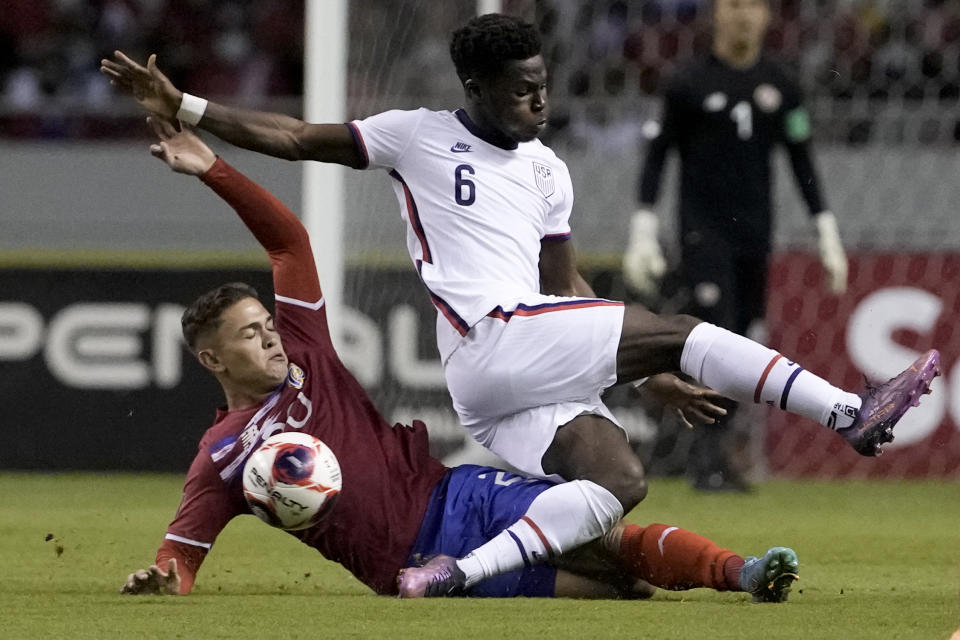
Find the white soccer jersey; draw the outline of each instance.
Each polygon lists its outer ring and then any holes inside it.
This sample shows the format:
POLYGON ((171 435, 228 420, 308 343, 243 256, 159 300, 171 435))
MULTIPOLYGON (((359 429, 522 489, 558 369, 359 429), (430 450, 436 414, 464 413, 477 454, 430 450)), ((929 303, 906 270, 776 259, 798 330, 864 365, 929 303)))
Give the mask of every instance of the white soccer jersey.
MULTIPOLYGON (((407 248, 436 307, 447 324, 457 332, 447 337, 464 336, 474 324, 499 306, 506 310, 524 295, 539 292, 539 256, 541 240, 564 240, 570 237, 569 218, 573 202, 572 184, 566 164, 538 140, 522 143, 511 149, 502 148, 483 139, 464 111, 434 111, 423 108, 413 111, 389 111, 349 124, 371 167, 389 170, 407 227, 407 248)), ((453 345, 437 330, 441 355, 445 357, 453 345)))

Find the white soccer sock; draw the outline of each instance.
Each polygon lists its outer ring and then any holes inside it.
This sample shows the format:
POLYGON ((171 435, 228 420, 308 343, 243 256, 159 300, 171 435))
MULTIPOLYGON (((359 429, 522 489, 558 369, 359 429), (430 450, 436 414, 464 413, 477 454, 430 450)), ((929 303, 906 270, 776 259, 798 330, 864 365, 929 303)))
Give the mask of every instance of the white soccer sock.
POLYGON ((582 545, 605 534, 623 517, 623 509, 618 499, 605 488, 586 480, 577 480, 550 487, 534 499, 524 516, 492 539, 456 562, 465 575, 467 588, 489 577, 541 562, 582 545))
POLYGON ((808 418, 835 430, 851 425, 861 404, 859 396, 840 389, 785 358, 777 352, 728 330, 704 322, 693 328, 686 341, 681 358, 681 370, 706 385, 726 396, 739 401, 763 402, 808 418))

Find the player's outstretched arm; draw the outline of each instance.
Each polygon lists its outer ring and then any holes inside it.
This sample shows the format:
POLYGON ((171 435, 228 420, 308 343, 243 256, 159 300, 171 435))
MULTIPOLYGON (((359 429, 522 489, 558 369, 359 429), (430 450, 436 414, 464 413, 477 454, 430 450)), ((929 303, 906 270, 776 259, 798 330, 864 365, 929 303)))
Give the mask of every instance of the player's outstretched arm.
POLYGON ((168 119, 175 119, 183 93, 176 89, 172 83, 156 66, 156 55, 151 55, 146 67, 138 64, 119 51, 114 51, 115 60, 102 59, 100 71, 109 78, 111 85, 128 93, 144 108, 150 112, 168 119))
POLYGON ((282 114, 243 110, 206 101, 179 91, 157 66, 155 53, 149 57, 146 66, 141 65, 119 51, 114 51, 114 60, 102 59, 100 69, 114 86, 132 95, 139 104, 149 111, 170 120, 179 118, 210 132, 229 143, 264 154, 289 160, 312 160, 335 163, 361 169, 367 161, 346 124, 311 124, 282 114))
POLYGON ((218 164, 216 154, 188 127, 181 126, 179 131, 171 121, 158 116, 152 116, 147 119, 158 139, 150 148, 151 154, 162 160, 175 172, 197 176, 231 206, 267 252, 273 266, 275 293, 311 302, 318 300, 322 295, 306 230, 294 214, 268 192, 222 160, 218 164))
POLYGON ((173 171, 187 175, 200 176, 207 172, 216 161, 216 156, 212 150, 190 130, 185 127, 179 132, 172 122, 161 117, 151 116, 147 120, 159 140, 150 146, 151 155, 164 161, 173 171))
POLYGON ((177 568, 177 562, 176 558, 169 558, 165 572, 156 565, 152 565, 147 569, 141 569, 130 574, 120 590, 120 594, 141 595, 171 595, 180 593, 181 580, 177 568))

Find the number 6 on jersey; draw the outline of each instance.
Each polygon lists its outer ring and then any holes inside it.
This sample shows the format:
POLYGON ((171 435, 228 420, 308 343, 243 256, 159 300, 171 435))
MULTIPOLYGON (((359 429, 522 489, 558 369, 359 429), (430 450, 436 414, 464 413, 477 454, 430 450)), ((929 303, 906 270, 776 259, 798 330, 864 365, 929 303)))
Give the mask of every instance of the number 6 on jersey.
POLYGON ((472 175, 476 174, 474 168, 468 164, 459 164, 455 170, 455 200, 457 204, 464 206, 472 205, 475 201, 476 190, 474 182, 464 176, 465 173, 472 175))

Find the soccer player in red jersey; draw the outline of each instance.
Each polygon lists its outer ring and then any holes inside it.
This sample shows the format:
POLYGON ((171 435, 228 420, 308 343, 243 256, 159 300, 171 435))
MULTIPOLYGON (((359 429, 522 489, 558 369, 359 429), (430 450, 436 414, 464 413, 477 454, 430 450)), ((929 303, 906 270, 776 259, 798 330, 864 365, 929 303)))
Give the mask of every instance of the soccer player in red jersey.
MULTIPOLYGON (((322 439, 338 457, 343 476, 342 493, 330 514, 315 527, 290 533, 347 569, 378 594, 397 594, 400 570, 432 557, 460 556, 497 535, 524 514, 536 497, 555 484, 486 467, 466 465, 450 470, 429 455, 424 424, 389 426, 339 359, 330 340, 323 298, 306 231, 294 215, 270 194, 218 158, 198 137, 165 121, 151 119, 160 141, 150 149, 175 171, 197 176, 233 207, 269 255, 272 264, 276 306, 272 315, 247 284, 226 284, 201 296, 183 313, 183 335, 196 358, 221 384, 227 402, 202 438, 185 483, 183 499, 150 568, 130 573, 122 593, 189 593, 204 558, 222 529, 237 515, 252 513, 242 496, 242 468, 248 456, 264 440, 278 431, 301 431, 322 439)), ((761 557, 746 559, 694 533, 664 525, 637 526, 620 523, 600 541, 560 557, 488 578, 459 593, 474 596, 515 596, 641 597, 652 593, 651 585, 669 589, 702 587, 751 592, 756 600, 783 601, 798 567, 791 550, 776 546, 761 557)), ((399 595, 426 595, 408 589, 399 595)))

